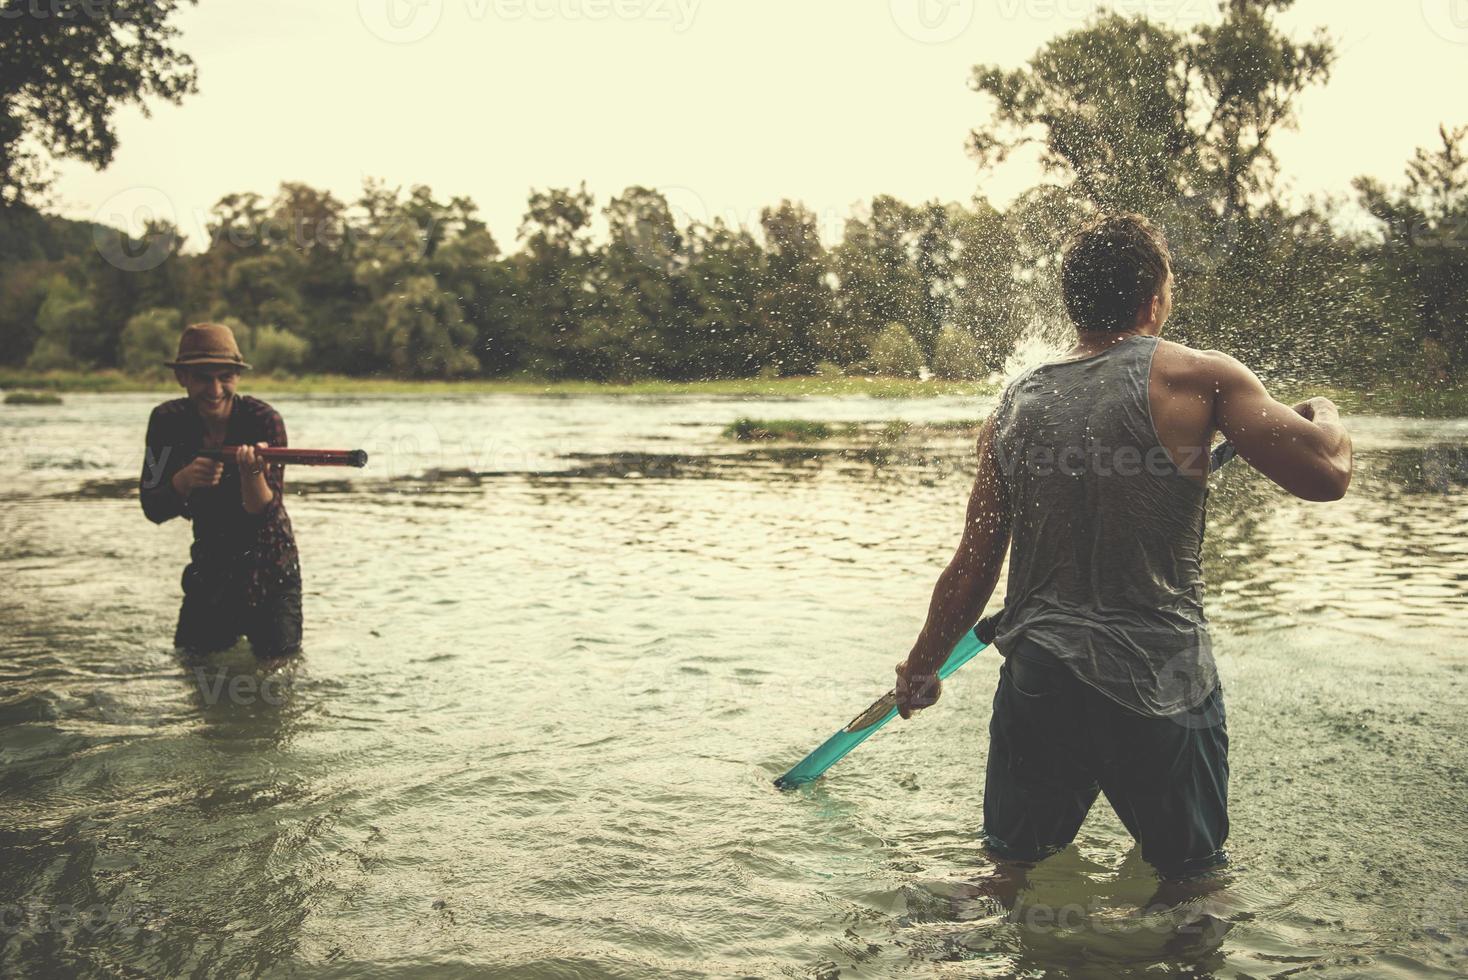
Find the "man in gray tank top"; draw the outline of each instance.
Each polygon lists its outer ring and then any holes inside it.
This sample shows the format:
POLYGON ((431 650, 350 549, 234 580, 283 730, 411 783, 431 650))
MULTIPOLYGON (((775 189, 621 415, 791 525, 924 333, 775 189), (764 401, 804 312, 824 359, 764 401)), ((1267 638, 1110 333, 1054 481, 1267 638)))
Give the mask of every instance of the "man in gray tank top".
POLYGON ((1232 441, 1240 456, 1285 490, 1306 500, 1331 501, 1344 496, 1352 473, 1351 445, 1333 404, 1321 397, 1290 407, 1272 399, 1254 374, 1226 353, 1194 350, 1159 337, 1172 308, 1172 269, 1164 237, 1140 214, 1099 217, 1077 232, 1064 251, 1061 276, 1066 308, 1077 330, 1077 343, 1064 359, 1038 366, 1011 382, 979 434, 978 470, 958 551, 936 585, 926 622, 897 679, 903 718, 938 700, 937 666, 984 610, 1009 552, 1005 607, 996 624, 994 644, 1005 656, 995 697, 985 788, 984 835, 991 854, 1004 861, 1035 862, 1071 843, 1097 796, 1103 792, 1149 862, 1165 877, 1184 877, 1226 862, 1228 735, 1203 600, 1201 553, 1205 525, 1209 448, 1217 432, 1232 441))

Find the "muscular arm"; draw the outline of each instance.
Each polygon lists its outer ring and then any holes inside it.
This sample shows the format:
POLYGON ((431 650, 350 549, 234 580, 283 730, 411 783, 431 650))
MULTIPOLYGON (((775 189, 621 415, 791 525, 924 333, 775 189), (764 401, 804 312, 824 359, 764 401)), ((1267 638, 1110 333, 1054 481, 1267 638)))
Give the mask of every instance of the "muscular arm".
POLYGON ((978 470, 967 508, 964 530, 957 551, 935 586, 926 621, 907 659, 898 669, 902 716, 906 718, 915 709, 936 701, 938 681, 933 677, 959 639, 978 619, 995 588, 1010 538, 1010 519, 1007 495, 993 447, 994 420, 992 416, 981 429, 978 440, 978 470))
POLYGON ((1335 501, 1344 496, 1353 474, 1352 443, 1333 404, 1324 398, 1312 399, 1295 409, 1273 399, 1252 371, 1227 354, 1214 354, 1216 427, 1234 444, 1242 458, 1288 492, 1303 499, 1313 501, 1335 501))

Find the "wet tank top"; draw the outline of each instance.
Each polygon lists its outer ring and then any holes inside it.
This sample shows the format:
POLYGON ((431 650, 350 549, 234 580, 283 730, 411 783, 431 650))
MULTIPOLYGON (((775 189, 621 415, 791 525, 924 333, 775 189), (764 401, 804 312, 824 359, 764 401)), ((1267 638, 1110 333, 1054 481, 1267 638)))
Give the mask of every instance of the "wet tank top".
POLYGON ((1198 706, 1218 684, 1203 602, 1201 559, 1207 485, 1179 471, 1160 443, 1150 413, 1149 378, 1157 337, 1131 336, 1098 355, 1074 361, 1043 364, 1021 375, 1003 393, 996 420, 995 453, 1006 480, 1011 512, 1012 536, 1005 608, 994 644, 1006 653, 1031 642, 1058 658, 1083 680, 1122 705, 1144 715, 1171 715, 1198 706))

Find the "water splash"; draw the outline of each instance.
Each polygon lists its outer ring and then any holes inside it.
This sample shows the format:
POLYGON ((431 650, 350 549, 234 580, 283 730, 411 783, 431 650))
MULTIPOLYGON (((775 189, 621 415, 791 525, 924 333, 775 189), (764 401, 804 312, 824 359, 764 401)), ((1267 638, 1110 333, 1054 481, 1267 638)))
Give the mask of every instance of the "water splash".
POLYGON ((1031 320, 1022 330, 1004 364, 1002 375, 1002 383, 1007 386, 1021 374, 1041 364, 1061 359, 1074 343, 1074 330, 1067 324, 1057 320, 1036 318, 1031 320))

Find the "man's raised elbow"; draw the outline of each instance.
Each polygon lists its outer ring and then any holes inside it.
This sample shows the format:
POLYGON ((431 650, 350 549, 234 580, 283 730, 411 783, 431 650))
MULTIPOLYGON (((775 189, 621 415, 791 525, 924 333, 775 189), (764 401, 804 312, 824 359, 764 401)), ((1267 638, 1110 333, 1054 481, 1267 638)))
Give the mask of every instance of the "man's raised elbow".
POLYGON ((1313 502, 1333 502, 1342 499, 1347 493, 1352 477, 1352 467, 1349 461, 1333 461, 1324 468, 1310 481, 1309 485, 1296 492, 1303 499, 1313 502))
POLYGON ((1340 500, 1346 495, 1352 479, 1353 471, 1352 463, 1347 460, 1338 463, 1333 466, 1331 471, 1333 496, 1328 499, 1332 500, 1340 500))

